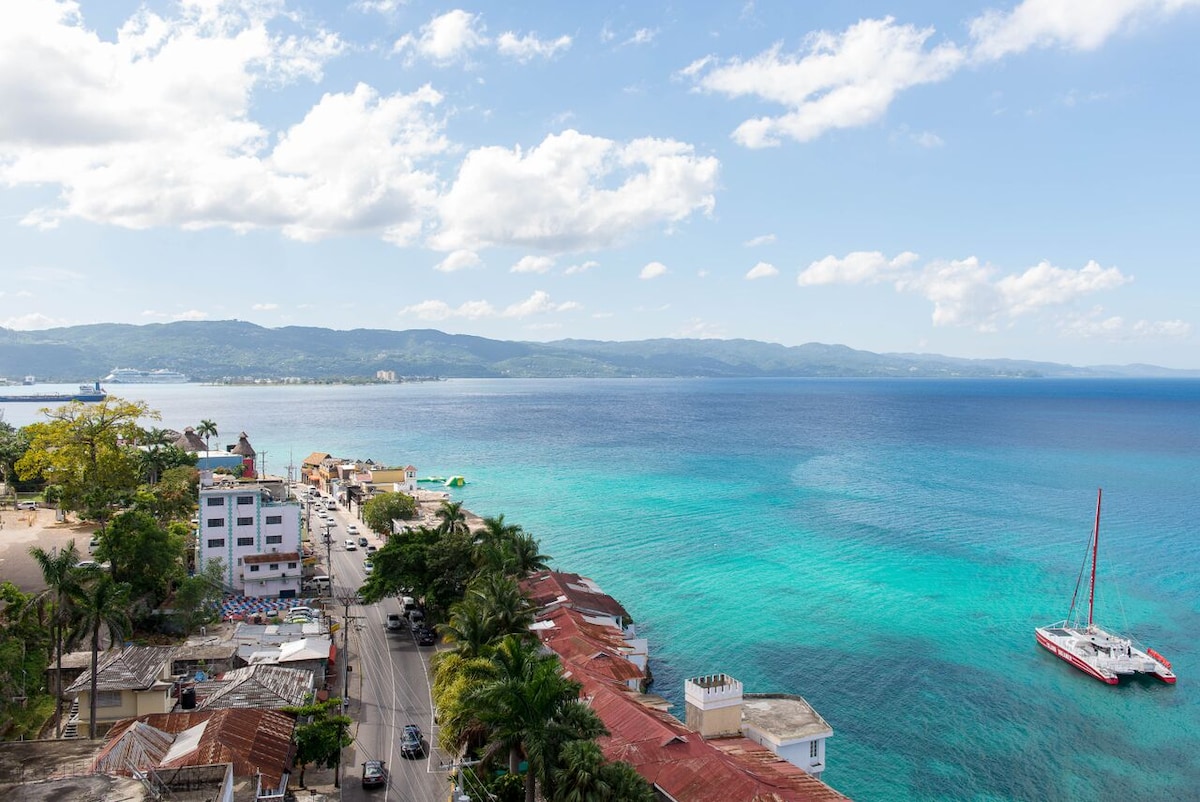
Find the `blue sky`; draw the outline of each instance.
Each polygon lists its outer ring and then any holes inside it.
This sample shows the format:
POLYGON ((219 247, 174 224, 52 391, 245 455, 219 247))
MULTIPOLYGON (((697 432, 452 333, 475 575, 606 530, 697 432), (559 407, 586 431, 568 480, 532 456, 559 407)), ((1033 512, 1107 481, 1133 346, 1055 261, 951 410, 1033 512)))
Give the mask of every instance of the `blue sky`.
POLYGON ((1200 0, 1026 0, 1022 2, 428 3, 421 0, 162 2, 20 0, 0 5, 0 326, 23 330, 89 323, 240 319, 271 327, 424 328, 503 339, 747 338, 791 345, 817 341, 869 350, 1048 360, 1083 365, 1141 362, 1197 369, 1200 302, 1195 236, 1200 215, 1200 0))

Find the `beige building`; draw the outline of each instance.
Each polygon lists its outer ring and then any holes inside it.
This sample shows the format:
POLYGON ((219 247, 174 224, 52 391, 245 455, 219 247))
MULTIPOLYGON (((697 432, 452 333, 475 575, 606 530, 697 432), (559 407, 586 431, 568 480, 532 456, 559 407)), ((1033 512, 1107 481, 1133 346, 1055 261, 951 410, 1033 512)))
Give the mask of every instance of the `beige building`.
MULTIPOLYGON (((117 721, 153 713, 168 713, 173 707, 171 665, 174 647, 133 646, 102 655, 97 667, 96 710, 97 729, 102 732, 117 721)), ((79 703, 78 731, 87 731, 90 727, 91 691, 91 669, 83 672, 65 692, 68 696, 77 696, 79 703)))

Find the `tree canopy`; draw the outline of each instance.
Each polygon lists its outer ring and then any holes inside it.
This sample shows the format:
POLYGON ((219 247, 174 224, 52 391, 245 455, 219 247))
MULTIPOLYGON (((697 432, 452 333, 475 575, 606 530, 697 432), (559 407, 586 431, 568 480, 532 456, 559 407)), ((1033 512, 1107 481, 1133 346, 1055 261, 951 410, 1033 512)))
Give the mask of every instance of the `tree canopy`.
POLYGON ((393 520, 409 520, 415 516, 417 508, 415 500, 407 494, 398 492, 389 492, 376 495, 362 505, 362 517, 364 522, 372 531, 384 536, 393 535, 393 520))
POLYGON ((48 420, 30 424, 23 428, 29 440, 28 448, 14 466, 22 479, 38 478, 61 487, 61 500, 63 506, 103 525, 115 509, 129 502, 137 488, 140 472, 138 453, 130 444, 139 442, 145 434, 138 421, 143 418, 158 420, 158 413, 150 410, 144 402, 127 401, 114 397, 109 397, 98 403, 73 402, 46 412, 48 420))

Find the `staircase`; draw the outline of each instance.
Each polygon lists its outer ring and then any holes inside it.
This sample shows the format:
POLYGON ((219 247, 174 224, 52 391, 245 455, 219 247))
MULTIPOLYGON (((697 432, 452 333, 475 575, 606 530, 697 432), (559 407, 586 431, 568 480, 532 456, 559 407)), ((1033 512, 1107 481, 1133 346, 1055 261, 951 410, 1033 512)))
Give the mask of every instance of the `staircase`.
POLYGON ((68 721, 61 737, 65 739, 78 737, 77 727, 79 722, 79 700, 76 698, 72 701, 68 716, 68 721))

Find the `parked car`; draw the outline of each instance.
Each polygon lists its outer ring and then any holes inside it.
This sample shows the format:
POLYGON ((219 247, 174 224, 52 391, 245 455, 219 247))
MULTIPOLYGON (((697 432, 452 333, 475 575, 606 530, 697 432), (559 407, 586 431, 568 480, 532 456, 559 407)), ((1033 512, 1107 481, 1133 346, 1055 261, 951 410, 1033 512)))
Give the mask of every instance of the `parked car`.
POLYGON ((366 545, 366 554, 374 554, 378 550, 376 546, 372 544, 366 545))
POLYGON ((28 500, 26 501, 18 501, 16 507, 19 510, 34 510, 38 508, 38 503, 35 501, 28 500))
POLYGON ((414 724, 408 724, 403 727, 400 745, 400 751, 402 756, 408 758, 418 758, 424 756, 424 751, 423 736, 419 727, 414 724))
POLYGON ((375 760, 369 760, 363 763, 362 782, 362 788, 372 788, 386 785, 387 781, 387 771, 383 761, 375 760))
POLYGON ((386 626, 388 630, 398 630, 402 628, 403 620, 401 616, 397 613, 388 613, 386 620, 386 626))

